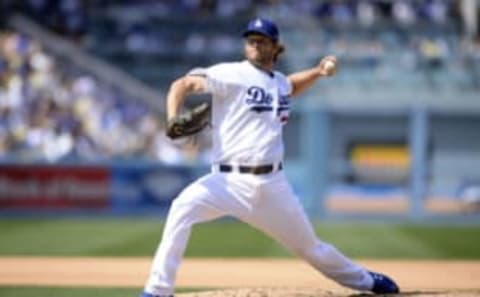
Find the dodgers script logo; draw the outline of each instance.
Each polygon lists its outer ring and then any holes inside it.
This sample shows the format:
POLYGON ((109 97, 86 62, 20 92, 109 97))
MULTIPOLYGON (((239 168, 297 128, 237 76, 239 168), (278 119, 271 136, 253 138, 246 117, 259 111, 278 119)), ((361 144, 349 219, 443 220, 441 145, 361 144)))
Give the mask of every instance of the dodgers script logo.
POLYGON ((253 87, 248 88, 247 92, 246 103, 251 106, 251 110, 259 113, 273 110, 272 104, 273 100, 272 95, 268 93, 262 88, 255 86, 251 86, 253 87))
MULTIPOLYGON (((252 86, 247 89, 245 102, 250 106, 250 110, 258 113, 274 111, 273 104, 273 96, 262 88, 257 86, 252 86)), ((288 115, 290 107, 288 96, 284 95, 279 95, 278 106, 275 111, 277 116, 280 117, 281 122, 286 122, 288 119, 288 115)))

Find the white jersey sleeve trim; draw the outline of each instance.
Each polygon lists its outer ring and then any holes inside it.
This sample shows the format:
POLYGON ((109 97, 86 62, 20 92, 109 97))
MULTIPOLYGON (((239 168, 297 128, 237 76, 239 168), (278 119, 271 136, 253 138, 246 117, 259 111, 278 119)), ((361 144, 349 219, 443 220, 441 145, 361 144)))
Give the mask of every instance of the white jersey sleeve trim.
POLYGON ((229 72, 231 72, 231 67, 227 67, 227 64, 217 64, 207 68, 195 68, 189 71, 186 75, 197 75, 202 76, 206 78, 206 93, 216 94, 215 98, 223 98, 226 94, 228 90, 228 83, 225 79, 229 72))
POLYGON ((210 68, 194 68, 187 73, 187 75, 200 76, 205 77, 206 79, 206 93, 211 93, 211 94, 215 93, 219 93, 219 91, 217 88, 218 83, 216 82, 214 78, 212 78, 212 74, 210 70, 210 68))
POLYGON ((206 76, 204 77, 208 76, 207 74, 207 70, 206 68, 202 68, 198 67, 200 68, 195 68, 190 70, 187 74, 188 75, 193 75, 202 76, 206 76))

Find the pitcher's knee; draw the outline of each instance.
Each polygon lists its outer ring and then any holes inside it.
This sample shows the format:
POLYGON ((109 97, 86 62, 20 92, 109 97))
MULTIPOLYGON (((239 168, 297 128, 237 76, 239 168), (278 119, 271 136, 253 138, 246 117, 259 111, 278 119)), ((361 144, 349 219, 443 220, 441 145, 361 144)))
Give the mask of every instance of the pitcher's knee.
POLYGON ((192 216, 191 214, 193 213, 193 208, 192 204, 188 203, 185 202, 180 199, 175 199, 172 203, 169 210, 167 222, 177 224, 182 221, 182 225, 189 222, 192 216))
POLYGON ((181 200, 177 198, 173 200, 170 206, 169 212, 170 216, 172 214, 177 214, 177 215, 181 212, 188 212, 188 204, 181 201, 181 200))
POLYGON ((184 195, 182 192, 172 203, 169 212, 169 220, 171 216, 173 220, 174 220, 190 226, 194 225, 194 224, 203 222, 209 219, 215 215, 215 211, 212 211, 213 208, 207 203, 200 201, 200 199, 194 199, 189 195, 184 195))

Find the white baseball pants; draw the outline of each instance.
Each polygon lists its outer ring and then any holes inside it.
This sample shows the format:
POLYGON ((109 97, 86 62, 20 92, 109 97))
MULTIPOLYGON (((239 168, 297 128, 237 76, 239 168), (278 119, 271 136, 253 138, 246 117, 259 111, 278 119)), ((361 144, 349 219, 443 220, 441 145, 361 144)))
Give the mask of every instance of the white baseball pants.
POLYGON ((211 220, 227 215, 235 217, 262 231, 280 243, 293 253, 304 259, 321 273, 342 285, 358 290, 368 290, 373 286, 373 281, 366 269, 353 262, 340 253, 335 247, 318 239, 301 205, 282 171, 264 175, 259 175, 235 173, 222 173, 213 171, 187 187, 172 203, 164 230, 162 240, 156 252, 149 277, 145 286, 145 292, 157 295, 173 295, 175 278, 190 236, 191 229, 194 224, 211 220))

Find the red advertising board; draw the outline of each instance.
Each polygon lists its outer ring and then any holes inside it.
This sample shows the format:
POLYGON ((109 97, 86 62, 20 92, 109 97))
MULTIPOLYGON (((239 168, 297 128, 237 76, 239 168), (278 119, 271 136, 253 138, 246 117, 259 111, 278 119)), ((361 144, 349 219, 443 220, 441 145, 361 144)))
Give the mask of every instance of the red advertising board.
POLYGON ((45 208, 74 208, 78 207, 97 208, 102 208, 108 206, 110 176, 107 168, 96 166, 70 166, 26 165, 0 165, 0 208, 34 208, 38 207, 45 208))

